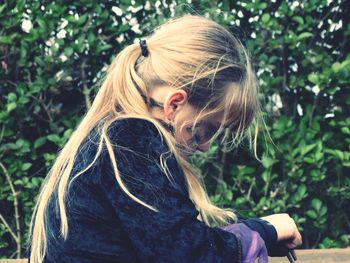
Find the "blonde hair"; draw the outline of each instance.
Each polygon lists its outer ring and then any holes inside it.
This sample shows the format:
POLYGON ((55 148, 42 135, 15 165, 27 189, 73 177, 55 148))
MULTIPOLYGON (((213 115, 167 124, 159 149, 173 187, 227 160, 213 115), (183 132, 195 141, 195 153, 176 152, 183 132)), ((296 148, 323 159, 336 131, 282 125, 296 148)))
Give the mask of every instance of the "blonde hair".
MULTIPOLYGON (((224 134, 231 134, 231 143, 237 144, 248 131, 250 135, 250 123, 256 123, 259 111, 258 94, 256 80, 247 54, 241 43, 227 30, 212 20, 196 15, 185 15, 169 21, 156 29, 147 39, 149 56, 141 57, 141 50, 138 43, 131 44, 122 50, 112 62, 91 107, 59 154, 41 188, 31 221, 29 242, 31 247, 30 262, 41 263, 46 255, 47 245, 46 212, 51 194, 57 190, 60 217, 61 221, 60 228, 62 237, 66 239, 68 235, 68 225, 65 202, 67 187, 76 156, 83 141, 96 125, 101 125, 101 134, 96 155, 91 163, 81 171, 75 175, 74 179, 92 167, 101 153, 103 146, 107 149, 115 175, 116 181, 130 198, 156 212, 157 210, 136 197, 127 189, 118 172, 116 159, 107 131, 110 124, 120 119, 133 117, 148 120, 154 124, 163 137, 171 152, 183 170, 191 199, 200 213, 200 219, 208 225, 222 225, 237 220, 232 209, 223 209, 213 205, 209 199, 201 176, 195 172, 186 158, 178 149, 174 137, 151 115, 144 98, 148 99, 153 87, 165 85, 185 90, 188 94, 188 102, 200 110, 195 122, 215 112, 223 112, 222 129, 225 125, 235 132, 224 134)), ((162 157, 160 161, 165 175, 169 175, 165 161, 162 157)), ((256 146, 256 133, 253 141, 256 146)))

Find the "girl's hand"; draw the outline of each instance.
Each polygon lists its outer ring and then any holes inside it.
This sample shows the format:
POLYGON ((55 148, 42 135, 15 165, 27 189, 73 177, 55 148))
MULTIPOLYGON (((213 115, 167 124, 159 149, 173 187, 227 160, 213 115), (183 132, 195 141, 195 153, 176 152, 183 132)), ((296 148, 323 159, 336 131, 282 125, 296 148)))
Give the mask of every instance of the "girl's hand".
POLYGON ((260 218, 267 221, 275 227, 277 234, 277 238, 280 243, 283 243, 284 246, 289 249, 293 249, 298 246, 302 244, 302 238, 293 219, 292 219, 288 214, 285 213, 281 214, 276 214, 260 218))

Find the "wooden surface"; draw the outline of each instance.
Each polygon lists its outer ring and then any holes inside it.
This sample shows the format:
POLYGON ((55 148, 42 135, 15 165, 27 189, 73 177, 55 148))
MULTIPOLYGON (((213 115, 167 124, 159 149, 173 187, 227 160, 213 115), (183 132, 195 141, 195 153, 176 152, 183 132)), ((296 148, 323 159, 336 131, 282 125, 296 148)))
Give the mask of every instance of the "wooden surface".
POLYGON ((27 263, 28 261, 28 259, 0 259, 0 263, 27 263))
MULTIPOLYGON (((310 263, 330 263, 335 262, 350 263, 350 248, 345 248, 347 249, 328 249, 320 250, 322 249, 308 250, 296 250, 297 259, 296 263, 297 262, 303 263, 301 262, 310 263)), ((289 262, 286 256, 283 258, 269 258, 269 262, 274 263, 287 263, 289 262)))
MULTIPOLYGON (((350 248, 345 249, 336 249, 314 250, 297 250, 296 252, 298 259, 296 262, 301 263, 303 262, 308 263, 330 263, 335 262, 350 263, 350 248)), ((26 263, 29 261, 26 259, 22 259, 2 260, 0 258, 0 263, 26 263)), ((288 258, 284 257, 282 258, 269 258, 269 262, 274 263, 288 263, 288 258)))

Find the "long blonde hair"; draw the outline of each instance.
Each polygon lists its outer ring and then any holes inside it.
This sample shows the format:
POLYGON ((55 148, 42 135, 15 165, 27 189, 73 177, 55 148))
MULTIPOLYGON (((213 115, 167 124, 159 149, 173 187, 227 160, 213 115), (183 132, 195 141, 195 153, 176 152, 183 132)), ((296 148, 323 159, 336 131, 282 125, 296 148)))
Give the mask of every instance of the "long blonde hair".
MULTIPOLYGON (((65 202, 66 192, 70 176, 79 147, 94 127, 102 123, 101 133, 97 152, 92 162, 75 176, 83 175, 86 170, 90 169, 98 158, 105 145, 114 170, 116 181, 130 198, 156 212, 157 210, 136 197, 125 186, 118 172, 116 158, 110 141, 107 135, 107 130, 110 124, 120 119, 132 117, 146 119, 154 124, 163 137, 169 148, 183 170, 191 199, 200 213, 202 221, 209 225, 221 225, 237 220, 233 210, 219 208, 210 202, 201 176, 193 170, 189 162, 178 150, 173 136, 152 116, 144 98, 149 99, 149 95, 152 89, 157 86, 165 85, 185 90, 189 95, 189 103, 200 110, 195 122, 208 115, 217 112, 224 112, 222 123, 232 123, 228 126, 232 132, 231 142, 235 144, 251 129, 251 124, 257 123, 259 109, 257 85, 247 53, 239 41, 227 30, 222 26, 211 20, 197 15, 185 15, 169 21, 156 29, 147 39, 149 56, 142 58, 139 43, 131 44, 122 50, 113 61, 109 67, 92 105, 66 144, 59 153, 41 188, 31 221, 29 242, 31 247, 30 262, 35 263, 41 263, 46 255, 47 244, 46 212, 51 194, 57 190, 60 217, 61 221, 60 229, 62 237, 66 239, 68 235, 68 225, 65 202)), ((164 175, 168 175, 166 160, 161 160, 164 175)), ((256 146, 256 133, 253 141, 256 146)))

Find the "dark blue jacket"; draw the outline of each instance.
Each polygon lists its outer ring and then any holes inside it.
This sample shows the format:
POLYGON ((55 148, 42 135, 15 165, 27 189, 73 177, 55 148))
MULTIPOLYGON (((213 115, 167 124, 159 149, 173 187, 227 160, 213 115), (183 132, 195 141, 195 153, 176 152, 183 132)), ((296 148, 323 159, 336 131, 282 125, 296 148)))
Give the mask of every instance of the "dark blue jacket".
POLYGON ((219 228, 212 228, 197 220, 198 212, 189 197, 183 173, 173 156, 168 156, 167 163, 169 170, 173 176, 173 180, 168 180, 160 167, 159 156, 169 150, 153 124, 145 120, 133 118, 114 122, 107 131, 109 136, 117 159, 118 168, 124 184, 131 193, 146 203, 158 209, 160 212, 155 212, 132 200, 121 188, 116 180, 108 153, 105 147, 93 167, 75 179, 71 180, 75 174, 81 170, 92 161, 97 149, 99 136, 99 129, 95 128, 85 140, 79 150, 71 176, 67 194, 66 204, 69 230, 68 239, 64 241, 59 232, 60 220, 57 202, 57 190, 50 199, 47 217, 48 251, 44 262, 79 263, 144 262, 241 262, 241 252, 240 243, 236 236, 219 228))

